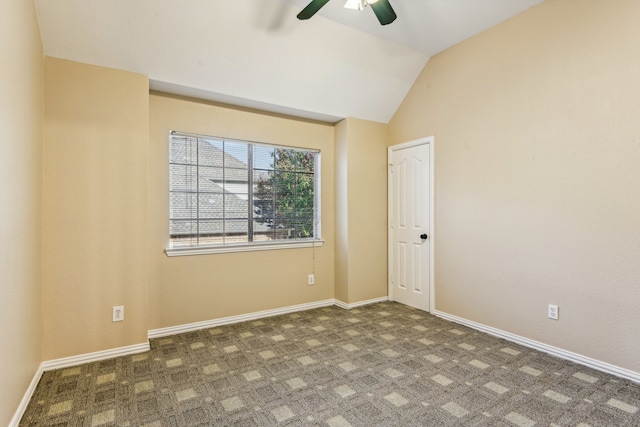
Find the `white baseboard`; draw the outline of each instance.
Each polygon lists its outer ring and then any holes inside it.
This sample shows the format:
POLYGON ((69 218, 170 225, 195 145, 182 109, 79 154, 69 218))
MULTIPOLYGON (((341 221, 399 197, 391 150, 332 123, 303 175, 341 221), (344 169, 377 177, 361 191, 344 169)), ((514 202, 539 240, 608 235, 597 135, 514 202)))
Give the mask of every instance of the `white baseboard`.
POLYGON ((382 297, 354 303, 349 304, 339 300, 335 300, 335 305, 341 308, 349 310, 350 309, 358 307, 375 303, 384 302, 389 300, 387 296, 383 297, 382 297))
POLYGON ((88 363, 94 362, 117 357, 141 353, 150 350, 149 342, 128 346, 90 353, 58 359, 46 361, 41 364, 42 372, 88 363))
POLYGON ((559 348, 520 336, 498 329, 439 311, 434 310, 432 314, 447 320, 470 327, 470 328, 496 336, 539 351, 579 364, 638 383, 640 383, 640 373, 629 370, 559 348))
POLYGON ((186 324, 171 327, 149 330, 148 334, 149 339, 206 329, 236 323, 253 320, 301 311, 330 306, 335 304, 334 298, 320 301, 267 310, 245 314, 186 324))
POLYGON ((148 330, 148 339, 156 338, 205 329, 269 317, 335 305, 344 309, 351 309, 357 307, 374 303, 388 301, 387 296, 369 300, 348 304, 336 299, 328 299, 315 302, 296 305, 233 316, 222 318, 180 325, 164 328, 148 330))
POLYGON ((39 382, 44 371, 41 364, 40 364, 19 405, 13 417, 9 423, 7 427, 18 427, 20 421, 37 386, 39 382))

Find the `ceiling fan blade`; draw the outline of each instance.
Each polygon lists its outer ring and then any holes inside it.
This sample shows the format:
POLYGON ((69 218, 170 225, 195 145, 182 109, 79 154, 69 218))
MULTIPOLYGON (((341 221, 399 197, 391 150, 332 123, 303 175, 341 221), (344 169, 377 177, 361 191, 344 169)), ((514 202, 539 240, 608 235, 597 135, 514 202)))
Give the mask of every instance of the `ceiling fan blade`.
POLYGON ((313 0, 296 16, 300 20, 305 20, 310 18, 324 6, 330 0, 313 0))
POLYGON ((388 0, 380 0, 369 4, 373 10, 381 25, 386 25, 391 23, 398 17, 390 4, 388 0))

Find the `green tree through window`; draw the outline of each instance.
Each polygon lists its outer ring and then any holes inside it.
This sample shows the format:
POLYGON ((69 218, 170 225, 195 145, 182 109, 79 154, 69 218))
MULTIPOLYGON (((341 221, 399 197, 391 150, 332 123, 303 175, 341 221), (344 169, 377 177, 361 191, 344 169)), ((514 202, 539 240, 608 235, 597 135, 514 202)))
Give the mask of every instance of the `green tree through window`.
POLYGON ((309 238, 314 237, 314 207, 315 203, 314 176, 316 153, 307 151, 278 148, 272 152, 272 164, 273 172, 256 180, 255 195, 255 204, 259 207, 261 220, 269 222, 274 228, 288 230, 289 237, 298 238, 309 238))

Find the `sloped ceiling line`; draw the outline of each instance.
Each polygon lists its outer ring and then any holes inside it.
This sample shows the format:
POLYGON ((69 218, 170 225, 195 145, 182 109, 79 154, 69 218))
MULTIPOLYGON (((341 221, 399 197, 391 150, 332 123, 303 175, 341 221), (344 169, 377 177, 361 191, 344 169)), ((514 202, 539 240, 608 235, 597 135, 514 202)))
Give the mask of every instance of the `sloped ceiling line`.
POLYGON ((458 42, 536 4, 542 0, 392 0, 399 19, 392 24, 382 27, 369 9, 359 12, 343 9, 343 0, 331 0, 318 14, 308 21, 298 21, 294 16, 307 4, 308 0, 191 0, 187 3, 177 0, 35 0, 45 55, 144 74, 150 78, 152 89, 219 102, 330 122, 349 117, 388 123, 430 57, 458 42))

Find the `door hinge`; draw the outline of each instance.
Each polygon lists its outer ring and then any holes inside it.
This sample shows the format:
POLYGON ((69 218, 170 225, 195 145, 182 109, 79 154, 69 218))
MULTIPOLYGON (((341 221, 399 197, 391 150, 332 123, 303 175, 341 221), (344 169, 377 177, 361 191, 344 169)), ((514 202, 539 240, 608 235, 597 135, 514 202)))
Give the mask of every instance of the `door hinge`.
POLYGON ((394 171, 394 165, 391 163, 389 163, 389 166, 388 164, 390 172, 393 173, 394 171))

